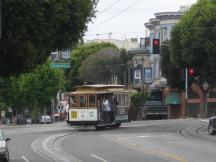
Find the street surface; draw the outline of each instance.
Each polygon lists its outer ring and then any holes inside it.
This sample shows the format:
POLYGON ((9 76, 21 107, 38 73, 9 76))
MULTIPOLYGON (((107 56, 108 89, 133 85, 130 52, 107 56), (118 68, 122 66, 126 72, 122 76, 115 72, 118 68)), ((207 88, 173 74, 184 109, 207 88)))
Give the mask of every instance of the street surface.
POLYGON ((122 125, 119 129, 105 129, 97 131, 91 130, 78 130, 70 127, 63 123, 39 125, 32 125, 9 127, 5 127, 4 130, 6 134, 12 140, 8 142, 10 154, 10 162, 216 162, 216 136, 209 136, 207 132, 208 119, 179 119, 177 120, 163 120, 141 121, 136 121, 122 125))

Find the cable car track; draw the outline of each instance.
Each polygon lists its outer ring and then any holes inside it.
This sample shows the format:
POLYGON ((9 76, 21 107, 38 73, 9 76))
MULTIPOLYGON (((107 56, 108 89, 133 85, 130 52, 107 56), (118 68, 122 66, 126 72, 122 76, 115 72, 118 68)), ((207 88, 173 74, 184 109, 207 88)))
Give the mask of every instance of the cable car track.
POLYGON ((31 145, 32 150, 37 154, 43 158, 44 158, 50 162, 83 162, 83 161, 76 157, 68 153, 64 152, 63 148, 61 146, 61 141, 70 136, 74 136, 82 134, 90 134, 88 133, 69 133, 66 134, 60 134, 43 138, 39 138, 34 141, 31 145))
POLYGON ((204 124, 200 125, 195 124, 197 125, 194 125, 190 127, 182 128, 177 131, 177 133, 184 137, 189 139, 192 140, 197 140, 197 139, 203 142, 209 142, 213 143, 212 142, 216 143, 216 138, 213 137, 215 136, 212 136, 208 135, 208 134, 205 129, 206 129, 208 125, 204 124))

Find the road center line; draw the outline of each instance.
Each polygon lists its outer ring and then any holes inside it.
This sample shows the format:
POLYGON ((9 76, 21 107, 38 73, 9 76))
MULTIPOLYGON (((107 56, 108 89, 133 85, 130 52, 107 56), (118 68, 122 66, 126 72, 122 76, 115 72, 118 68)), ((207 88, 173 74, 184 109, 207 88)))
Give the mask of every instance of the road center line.
POLYGON ((23 157, 21 158, 25 160, 25 162, 29 162, 29 161, 25 156, 21 156, 23 157))
POLYGON ((93 154, 91 156, 95 158, 104 162, 108 162, 108 161, 100 157, 93 154))

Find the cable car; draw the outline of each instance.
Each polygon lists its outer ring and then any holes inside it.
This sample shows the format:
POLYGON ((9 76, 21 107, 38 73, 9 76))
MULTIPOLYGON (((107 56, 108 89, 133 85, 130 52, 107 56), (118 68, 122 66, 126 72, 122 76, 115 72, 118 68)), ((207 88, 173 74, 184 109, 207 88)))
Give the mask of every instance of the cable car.
POLYGON ((130 121, 130 91, 126 90, 123 85, 104 85, 98 84, 96 85, 88 85, 78 86, 76 91, 68 93, 69 107, 67 114, 67 123, 72 126, 93 126, 97 129, 104 127, 112 127, 116 128, 120 127, 121 123, 130 121))

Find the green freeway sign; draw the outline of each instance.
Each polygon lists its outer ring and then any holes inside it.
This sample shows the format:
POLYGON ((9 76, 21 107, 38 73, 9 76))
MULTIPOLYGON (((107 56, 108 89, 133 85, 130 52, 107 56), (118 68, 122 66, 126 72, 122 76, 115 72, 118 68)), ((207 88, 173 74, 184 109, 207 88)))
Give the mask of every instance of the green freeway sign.
POLYGON ((51 67, 54 68, 71 68, 71 64, 69 63, 51 63, 51 67))

